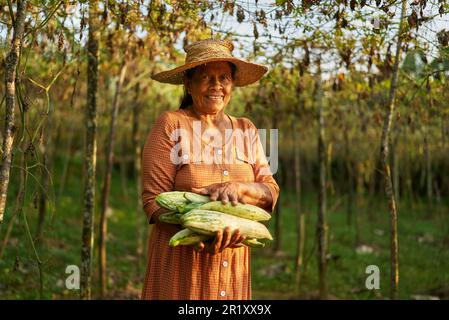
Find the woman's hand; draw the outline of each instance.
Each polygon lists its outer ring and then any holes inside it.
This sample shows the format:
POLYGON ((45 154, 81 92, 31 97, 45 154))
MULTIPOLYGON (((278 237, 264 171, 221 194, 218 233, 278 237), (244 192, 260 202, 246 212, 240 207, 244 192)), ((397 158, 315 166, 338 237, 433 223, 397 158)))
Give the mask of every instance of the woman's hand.
POLYGON ((216 235, 212 243, 209 244, 204 242, 200 242, 195 246, 195 250, 199 252, 203 251, 211 254, 215 254, 219 253, 223 251, 227 248, 237 248, 242 246, 243 244, 242 242, 247 238, 239 233, 241 232, 237 229, 232 233, 230 227, 226 227, 223 231, 219 230, 216 235))
POLYGON ((228 182, 226 183, 217 183, 201 188, 192 188, 192 192, 193 192, 205 195, 209 195, 212 201, 221 200, 223 204, 227 204, 230 201, 233 206, 237 206, 238 202, 245 204, 244 196, 245 194, 243 184, 238 182, 228 182))

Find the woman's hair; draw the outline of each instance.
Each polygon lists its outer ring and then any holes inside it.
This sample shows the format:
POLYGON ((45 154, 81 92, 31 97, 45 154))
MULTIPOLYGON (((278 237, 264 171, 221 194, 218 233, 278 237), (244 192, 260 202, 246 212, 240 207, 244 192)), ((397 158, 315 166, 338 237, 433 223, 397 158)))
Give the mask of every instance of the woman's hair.
MULTIPOLYGON (((184 86, 184 94, 181 100, 180 109, 184 109, 193 104, 193 100, 191 95, 187 92, 186 88, 184 86)), ((185 77, 190 80, 192 79, 197 67, 195 67, 185 71, 185 77)), ((229 62, 228 62, 231 68, 231 75, 234 81, 234 78, 235 80, 236 67, 233 63, 229 62)))

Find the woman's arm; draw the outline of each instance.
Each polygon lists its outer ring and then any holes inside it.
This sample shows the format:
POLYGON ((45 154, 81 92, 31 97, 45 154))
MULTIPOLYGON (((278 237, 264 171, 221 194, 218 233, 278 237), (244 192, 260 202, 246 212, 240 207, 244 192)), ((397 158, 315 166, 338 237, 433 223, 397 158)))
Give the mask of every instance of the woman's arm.
MULTIPOLYGON (((169 112, 164 112, 157 120, 148 136, 142 152, 142 170, 141 175, 142 193, 141 195, 143 207, 149 223, 153 223, 158 222, 158 217, 151 217, 161 208, 155 201, 158 194, 163 192, 172 191, 176 172, 176 165, 171 162, 170 154, 175 142, 170 139, 171 134, 175 128, 175 122, 172 118, 169 112)), ((159 211, 159 215, 163 212, 159 211)))

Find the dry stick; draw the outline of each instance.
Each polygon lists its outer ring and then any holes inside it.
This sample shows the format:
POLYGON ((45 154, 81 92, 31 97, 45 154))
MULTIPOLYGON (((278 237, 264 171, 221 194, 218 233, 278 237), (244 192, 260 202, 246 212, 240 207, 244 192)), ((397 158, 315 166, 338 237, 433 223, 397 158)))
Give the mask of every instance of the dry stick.
POLYGON ((134 176, 136 184, 136 229, 137 236, 136 251, 139 263, 138 266, 140 266, 143 250, 143 229, 144 223, 142 211, 141 196, 141 185, 140 181, 141 169, 141 149, 139 129, 139 122, 141 111, 141 106, 139 102, 140 88, 140 84, 135 85, 135 96, 133 104, 132 134, 132 138, 134 154, 134 176))
POLYGON ((326 277, 327 271, 327 240, 328 228, 326 218, 326 150, 324 138, 324 123, 323 108, 321 96, 321 79, 320 61, 318 61, 318 69, 315 82, 315 102, 317 106, 318 136, 318 151, 319 173, 319 183, 318 206, 317 234, 318 248, 319 283, 319 293, 320 299, 327 299, 327 281, 326 277))
POLYGON ((49 157, 51 142, 50 145, 47 141, 51 139, 53 112, 50 102, 49 92, 51 88, 61 74, 65 67, 64 65, 59 72, 55 76, 45 88, 45 86, 30 78, 28 80, 43 90, 46 96, 46 111, 45 115, 40 122, 36 131, 30 143, 32 144, 40 129, 41 131, 41 135, 44 139, 41 144, 41 147, 43 155, 43 169, 41 169, 41 180, 43 181, 40 195, 39 204, 38 224, 37 227, 36 238, 39 239, 42 235, 44 222, 47 209, 48 194, 50 179, 50 170, 46 167, 50 167, 49 162, 49 157), (47 127, 43 126, 45 119, 47 122, 47 127))
POLYGON ((395 58, 395 62, 390 87, 389 96, 382 134, 380 155, 383 169, 385 187, 385 191, 388 201, 390 216, 390 243, 391 253, 390 298, 397 299, 399 276, 398 245, 398 237, 397 222, 398 218, 395 198, 389 162, 389 148, 390 134, 395 106, 395 95, 398 77, 399 62, 400 58, 403 36, 404 22, 407 6, 407 0, 402 0, 402 4, 401 15, 398 34, 398 39, 395 58))
MULTIPOLYGON (((42 261, 41 261, 34 242, 28 222, 26 214, 23 208, 23 204, 22 202, 20 209, 24 223, 25 229, 31 244, 38 266, 39 271, 40 287, 39 289, 40 299, 43 299, 43 291, 44 283, 43 276, 42 261)), ((23 174, 24 186, 23 192, 25 193, 26 189, 28 172, 29 167, 27 166, 25 150, 22 157, 23 174)), ((22 196, 25 198, 25 194, 22 196)))
POLYGON ((87 95, 86 118, 85 159, 85 176, 84 194, 83 227, 82 236, 80 294, 81 299, 91 299, 91 280, 92 256, 94 237, 94 228, 95 189, 96 167, 96 135, 97 121, 96 117, 97 107, 96 98, 98 83, 98 56, 99 38, 98 13, 97 14, 98 5, 98 1, 89 1, 89 36, 87 46, 87 57, 88 61, 87 70, 87 95))
POLYGON ((34 33, 45 26, 50 20, 59 8, 64 2, 65 1, 61 1, 57 4, 56 4, 49 14, 46 17, 38 26, 28 31, 25 35, 26 38, 29 35, 27 34, 34 33))
MULTIPOLYGON (((68 129, 69 133, 69 141, 67 144, 67 150, 60 182, 59 189, 58 198, 60 199, 63 193, 67 177, 68 169, 71 158, 71 153, 73 137, 75 134, 73 131, 74 126, 74 122, 72 120, 68 129)), ((70 101, 70 109, 74 109, 77 85, 80 73, 80 66, 81 64, 79 60, 80 58, 80 49, 76 53, 77 59, 78 61, 76 75, 72 93, 70 101)))
POLYGON ((116 88, 114 96, 110 126, 110 130, 108 138, 108 143, 105 168, 106 172, 102 189, 101 208, 100 222, 99 245, 99 268, 100 290, 100 297, 103 298, 107 290, 106 258, 107 217, 106 215, 108 207, 114 156, 114 147, 118 113, 119 110, 121 89, 124 82, 128 64, 128 44, 120 70, 120 74, 116 84, 116 88))
POLYGON ((39 205, 38 222, 36 237, 39 240, 42 236, 45 218, 47 210, 47 206, 49 186, 49 179, 50 181, 49 173, 46 171, 51 171, 51 165, 49 161, 49 154, 51 155, 50 145, 52 145, 50 141, 52 132, 52 124, 53 118, 51 105, 47 117, 47 124, 46 128, 42 128, 43 132, 44 140, 41 145, 41 148, 43 152, 43 163, 44 169, 41 169, 41 177, 43 188, 40 193, 39 205))
POLYGON ((5 60, 6 103, 5 129, 2 152, 2 161, 0 171, 0 224, 2 223, 6 204, 12 158, 12 149, 14 140, 15 126, 14 121, 16 74, 16 70, 18 65, 19 57, 22 45, 22 39, 24 31, 25 9, 28 1, 24 0, 17 3, 17 11, 14 29, 13 41, 11 50, 5 60))
MULTIPOLYGON (((305 216, 302 211, 301 204, 301 187, 300 160, 300 149, 298 144, 300 140, 298 139, 294 141, 295 147, 294 145, 295 175, 295 190, 296 195, 295 199, 296 205, 297 227, 297 248, 296 253, 295 276, 295 290, 297 295, 299 295, 301 286, 301 280, 303 264, 304 253, 305 231, 305 216)), ((297 116, 293 120, 292 132, 295 138, 297 134, 297 116)))

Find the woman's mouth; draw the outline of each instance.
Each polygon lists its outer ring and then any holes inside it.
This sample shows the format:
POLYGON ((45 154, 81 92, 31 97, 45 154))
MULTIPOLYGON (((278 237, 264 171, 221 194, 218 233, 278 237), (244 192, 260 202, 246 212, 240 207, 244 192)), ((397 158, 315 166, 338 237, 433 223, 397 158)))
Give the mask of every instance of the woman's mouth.
POLYGON ((210 100, 218 101, 222 101, 223 100, 223 96, 221 95, 207 95, 206 98, 210 100))

